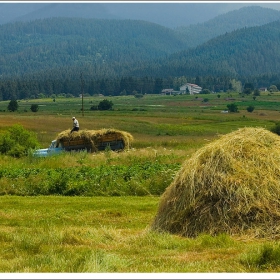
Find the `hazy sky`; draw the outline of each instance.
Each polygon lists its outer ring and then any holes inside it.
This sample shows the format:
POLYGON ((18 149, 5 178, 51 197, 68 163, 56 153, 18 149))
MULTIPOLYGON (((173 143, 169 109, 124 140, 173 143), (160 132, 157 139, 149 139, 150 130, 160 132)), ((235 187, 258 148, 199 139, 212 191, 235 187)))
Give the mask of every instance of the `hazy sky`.
POLYGON ((31 20, 37 18, 41 18, 53 16, 77 16, 98 18, 133 19, 139 19, 149 21, 170 27, 200 23, 204 22, 217 16, 228 12, 232 10, 237 10, 242 7, 253 5, 280 10, 280 1, 190 1, 0 1, 0 23, 6 23, 15 20, 31 20), (75 7, 70 8, 68 4, 74 4, 75 7))

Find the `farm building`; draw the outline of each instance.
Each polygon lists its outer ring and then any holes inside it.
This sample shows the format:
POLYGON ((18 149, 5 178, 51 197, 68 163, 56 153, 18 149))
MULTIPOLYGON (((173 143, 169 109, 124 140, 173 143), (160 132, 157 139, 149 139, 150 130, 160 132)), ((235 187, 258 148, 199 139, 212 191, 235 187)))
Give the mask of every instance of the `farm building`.
POLYGON ((166 95, 167 94, 171 95, 174 91, 173 89, 163 89, 161 92, 161 94, 166 95))
POLYGON ((188 90, 191 95, 200 93, 202 89, 201 87, 195 84, 187 83, 183 85, 180 88, 180 92, 185 93, 187 89, 188 89, 188 90))

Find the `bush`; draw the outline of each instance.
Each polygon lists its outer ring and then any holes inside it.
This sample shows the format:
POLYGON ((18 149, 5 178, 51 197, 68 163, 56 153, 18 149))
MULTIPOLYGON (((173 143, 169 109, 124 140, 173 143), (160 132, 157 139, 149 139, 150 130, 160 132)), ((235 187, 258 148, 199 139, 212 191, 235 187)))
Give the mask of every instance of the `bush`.
POLYGON ((31 111, 33 112, 37 112, 39 109, 39 105, 37 104, 32 104, 30 108, 31 111))
POLYGON ((278 135, 280 135, 280 122, 278 122, 269 130, 272 132, 278 135))
POLYGON ((255 108, 255 107, 251 105, 247 107, 247 111, 249 112, 253 112, 255 108))
POLYGON ((7 109, 9 110, 7 111, 13 112, 18 110, 18 105, 19 107, 17 100, 11 100, 8 105, 7 109))
POLYGON ((113 102, 106 99, 102 100, 104 101, 99 102, 98 109, 101 110, 111 110, 113 105, 113 102))
POLYGON ((232 103, 233 104, 228 104, 227 107, 230 113, 231 112, 238 112, 238 108, 236 104, 232 103))
POLYGON ((21 157, 28 154, 28 150, 37 148, 39 145, 37 138, 35 134, 25 129, 20 125, 17 124, 7 129, 7 131, 1 134, 0 137, 0 153, 8 155, 15 157, 21 157))

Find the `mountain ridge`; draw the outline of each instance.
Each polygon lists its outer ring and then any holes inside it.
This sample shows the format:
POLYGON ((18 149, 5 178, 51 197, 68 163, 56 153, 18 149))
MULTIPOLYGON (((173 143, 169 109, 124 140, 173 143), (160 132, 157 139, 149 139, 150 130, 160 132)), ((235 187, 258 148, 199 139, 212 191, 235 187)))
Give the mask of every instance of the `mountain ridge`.
MULTIPOLYGON (((68 3, 47 3, 41 2, 35 3, 0 3, 0 24, 18 21, 28 21, 43 18, 60 17, 72 17, 108 19, 129 19, 150 21, 170 28, 174 28, 182 25, 186 26, 191 24, 195 24, 200 22, 204 22, 221 14, 223 14, 231 10, 235 10, 245 6, 256 5, 253 3, 194 3, 190 2, 174 3, 170 2, 156 3, 106 3, 104 0, 104 3, 85 2, 85 3, 74 2, 68 3)), ((270 7, 278 7, 270 3, 270 7)), ((260 3, 258 5, 266 5, 260 3)))
POLYGON ((189 76, 193 73, 198 76, 221 76, 225 75, 234 78, 250 77, 264 75, 280 75, 280 57, 279 53, 280 45, 280 20, 260 26, 246 27, 216 37, 194 48, 172 54, 165 60, 157 61, 157 71, 153 68, 153 61, 138 71, 135 69, 132 73, 140 76, 144 73, 150 74, 155 72, 157 76, 167 77, 164 73, 168 73, 171 77, 175 75, 180 76, 184 75, 189 76))
POLYGON ((240 28, 247 27, 258 26, 263 25, 276 20, 280 20, 280 11, 275 10, 267 8, 263 8, 259 6, 247 6, 249 7, 244 7, 237 10, 227 12, 227 13, 220 15, 203 23, 187 26, 189 27, 180 27, 175 30, 183 36, 191 38, 188 43, 189 47, 194 47, 222 34, 233 31, 240 28))

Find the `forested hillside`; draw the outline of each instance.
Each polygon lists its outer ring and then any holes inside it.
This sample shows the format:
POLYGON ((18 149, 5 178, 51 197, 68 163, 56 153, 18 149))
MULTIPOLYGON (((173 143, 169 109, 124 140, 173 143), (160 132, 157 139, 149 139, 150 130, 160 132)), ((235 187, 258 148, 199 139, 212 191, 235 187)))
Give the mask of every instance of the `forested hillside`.
MULTIPOLYGON (((117 63, 118 67, 127 63, 132 64, 147 60, 158 58, 186 48, 183 40, 172 30, 158 25, 143 21, 122 20, 73 19, 75 18, 54 18, 52 19, 37 20, 30 22, 19 22, 0 26, 0 41, 1 62, 0 75, 3 76, 20 75, 58 68, 64 66, 68 67, 88 64, 89 65, 103 65, 110 66, 117 63)), ((99 75, 103 75, 100 71, 99 69, 99 75)))
POLYGON ((260 26, 280 19, 280 11, 275 10, 267 8, 263 8, 258 6, 249 6, 220 15, 210 20, 203 23, 188 25, 190 26, 182 26, 176 29, 183 37, 187 39, 187 45, 190 47, 195 47, 211 39, 223 34, 242 28, 247 27, 260 26))
POLYGON ((164 77, 168 75, 173 76, 189 75, 206 76, 230 76, 234 78, 245 78, 263 75, 270 75, 274 74, 279 75, 280 71, 280 21, 277 21, 258 27, 243 28, 220 36, 209 41, 193 49, 180 52, 171 56, 167 59, 161 60, 157 65, 150 63, 144 68, 137 69, 134 73, 138 75, 152 75, 152 74, 164 77))
POLYGON ((280 78, 279 60, 280 38, 280 21, 275 21, 266 25, 242 28, 211 39, 203 44, 191 49, 187 47, 186 37, 180 36, 174 30, 144 21, 128 20, 107 20, 63 18, 54 18, 21 23, 6 24, 0 26, 1 53, 0 62, 0 100, 31 98, 35 98, 41 93, 49 96, 62 93, 78 96, 81 90, 81 81, 84 80, 84 92, 91 95, 96 94, 112 95, 131 94, 136 91, 143 93, 160 93, 163 88, 173 88, 177 90, 182 83, 187 81, 196 83, 201 86, 216 91, 231 89, 232 80, 238 80, 243 83, 252 81, 256 87, 268 86, 272 83, 279 84, 280 78))

